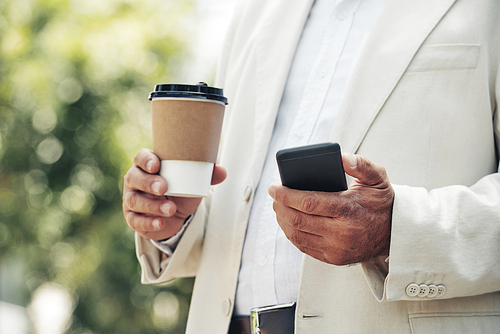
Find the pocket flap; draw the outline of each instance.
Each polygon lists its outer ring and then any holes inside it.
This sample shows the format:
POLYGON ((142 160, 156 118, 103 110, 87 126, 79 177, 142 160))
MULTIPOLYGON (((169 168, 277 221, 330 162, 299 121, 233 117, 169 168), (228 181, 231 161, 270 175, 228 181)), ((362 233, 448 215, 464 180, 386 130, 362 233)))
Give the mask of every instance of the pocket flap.
POLYGON ((417 71, 435 71, 461 69, 471 69, 476 67, 478 62, 480 47, 479 45, 465 45, 453 44, 451 45, 431 45, 422 47, 411 62, 407 70, 408 72, 417 71))

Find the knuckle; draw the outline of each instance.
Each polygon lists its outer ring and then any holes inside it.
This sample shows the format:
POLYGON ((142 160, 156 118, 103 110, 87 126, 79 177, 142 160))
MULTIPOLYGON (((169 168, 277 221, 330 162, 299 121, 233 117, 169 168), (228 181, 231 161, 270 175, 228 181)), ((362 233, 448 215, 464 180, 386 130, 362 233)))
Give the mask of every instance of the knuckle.
POLYGON ((136 230, 136 226, 135 215, 133 212, 128 212, 125 218, 126 218, 127 225, 133 230, 135 231, 136 230))
POLYGON ((387 171, 385 167, 381 166, 379 168, 379 173, 382 178, 387 178, 387 171))
POLYGON ((388 177, 387 172, 385 168, 381 166, 378 166, 377 170, 376 168, 375 170, 377 174, 378 178, 378 183, 385 185, 388 184, 388 177))
POLYGON ((304 247, 302 233, 301 233, 297 231, 294 231, 290 234, 289 239, 292 243, 298 247, 304 247))
POLYGON ((151 151, 148 149, 146 148, 142 148, 139 150, 139 154, 140 153, 144 155, 149 154, 151 151))
POLYGON ((292 212, 289 218, 289 221, 292 226, 296 229, 300 229, 299 230, 303 227, 303 223, 304 224, 302 215, 299 212, 295 211, 293 212, 292 212))
POLYGON ((273 202, 272 207, 274 212, 277 213, 278 207, 278 202, 274 201, 273 202))
POLYGON ((127 216, 127 215, 129 211, 129 209, 126 202, 125 201, 124 197, 122 200, 122 208, 123 214, 126 220, 127 216))
POLYGON ((142 154, 142 149, 135 155, 134 160, 134 164, 136 165, 140 165, 141 158, 142 154))
POLYGON ((356 169, 360 171, 360 172, 364 172, 369 168, 370 162, 365 156, 360 155, 356 155, 357 164, 356 165, 356 169))
POLYGON ((301 199, 300 207, 303 208, 304 212, 308 213, 315 212, 319 206, 319 202, 317 198, 313 196, 309 195, 305 196, 301 199))
POLYGON ((141 148, 137 153, 135 157, 135 159, 138 159, 139 160, 145 156, 149 155, 150 154, 150 150, 145 148, 141 148))
POLYGON ((137 209, 138 195, 137 193, 133 191, 130 191, 125 194, 124 201, 129 209, 137 209))
POLYGON ((131 171, 129 170, 124 176, 124 184, 129 185, 130 185, 131 179, 131 171))
POLYGON ((151 155, 151 151, 149 149, 143 148, 137 152, 137 153, 134 158, 134 163, 139 166, 143 166, 148 157, 149 156, 151 155))

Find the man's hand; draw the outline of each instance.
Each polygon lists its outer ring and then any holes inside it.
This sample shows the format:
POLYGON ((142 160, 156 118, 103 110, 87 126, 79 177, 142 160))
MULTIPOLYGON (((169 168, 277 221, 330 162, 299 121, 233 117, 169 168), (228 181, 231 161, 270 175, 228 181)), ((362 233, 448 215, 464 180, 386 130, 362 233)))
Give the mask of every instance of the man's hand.
POLYGON ((375 256, 389 254, 389 249, 394 191, 383 167, 370 161, 363 156, 348 154, 343 154, 343 165, 346 173, 355 178, 346 191, 335 193, 304 191, 294 190, 283 186, 273 185, 269 189, 269 193, 274 200, 273 206, 278 222, 288 239, 301 251, 321 261, 336 265, 344 265, 362 262, 366 261, 375 256))
MULTIPOLYGON (((153 152, 147 149, 141 149, 135 157, 134 163, 124 177, 123 198, 123 212, 128 225, 132 229, 144 237, 156 240, 166 239, 177 233, 183 225, 186 218, 193 213, 201 202, 201 198, 168 197, 163 195, 167 190, 168 186, 166 181, 158 174, 160 167, 160 160, 153 152)), ((225 169, 215 165, 211 183, 216 184, 221 183, 226 177, 226 173, 225 169)))

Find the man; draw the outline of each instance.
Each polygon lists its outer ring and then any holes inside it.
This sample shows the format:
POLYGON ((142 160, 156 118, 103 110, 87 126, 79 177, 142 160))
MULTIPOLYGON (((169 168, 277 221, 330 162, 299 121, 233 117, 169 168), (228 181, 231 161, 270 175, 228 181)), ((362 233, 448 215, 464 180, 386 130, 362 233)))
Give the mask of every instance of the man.
POLYGON ((156 175, 160 162, 149 150, 140 151, 124 182, 124 213, 128 223, 137 233, 137 254, 143 270, 143 283, 155 283, 185 276, 196 276, 188 323, 187 333, 226 333, 233 316, 250 314, 249 308, 296 301, 295 333, 415 333, 496 332, 500 326, 500 189, 498 137, 500 126, 497 115, 500 92, 500 2, 493 0, 359 0, 302 2, 252 0, 240 3, 229 31, 216 84, 224 88, 230 104, 224 123, 219 164, 214 170, 212 195, 202 201, 190 199, 167 199, 158 195, 165 192, 168 185, 156 175), (273 157, 277 149, 317 141, 339 141, 345 153, 343 163, 347 174, 354 178, 348 191, 335 194, 300 192, 276 185, 273 157), (269 210, 275 210, 277 224, 270 224, 269 210), (193 218, 183 223, 196 210, 193 218))

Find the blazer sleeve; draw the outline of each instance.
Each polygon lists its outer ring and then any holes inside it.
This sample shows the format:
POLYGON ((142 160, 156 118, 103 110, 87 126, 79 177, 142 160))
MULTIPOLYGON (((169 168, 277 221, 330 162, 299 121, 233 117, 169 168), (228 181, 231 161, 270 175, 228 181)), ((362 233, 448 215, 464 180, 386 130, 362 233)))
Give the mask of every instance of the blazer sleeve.
POLYGON ((176 248, 171 257, 167 256, 151 243, 150 240, 143 237, 135 233, 136 255, 139 261, 141 268, 141 282, 144 284, 161 283, 177 278, 195 276, 200 261, 205 227, 206 211, 206 206, 201 204, 192 220, 187 227, 176 248))
MULTIPOLYGON (((500 166, 496 173, 485 176, 470 187, 456 185, 431 190, 401 185, 394 185, 395 197, 393 212, 390 254, 388 261, 383 258, 375 258, 361 265, 372 292, 379 301, 414 300, 423 301, 422 297, 407 295, 406 290, 410 284, 443 285, 446 293, 438 298, 452 298, 485 294, 500 291, 500 166)), ((500 73, 496 79, 493 125, 495 129, 497 161, 499 156, 500 121, 498 115, 498 106, 500 99, 500 73)))

